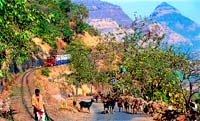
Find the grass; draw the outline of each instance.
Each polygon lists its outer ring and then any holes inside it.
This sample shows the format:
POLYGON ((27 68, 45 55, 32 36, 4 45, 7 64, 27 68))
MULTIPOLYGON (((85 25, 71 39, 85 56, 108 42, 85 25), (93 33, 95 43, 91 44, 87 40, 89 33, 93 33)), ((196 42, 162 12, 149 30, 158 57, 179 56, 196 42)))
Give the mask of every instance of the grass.
POLYGON ((38 69, 34 71, 35 75, 40 75, 41 74, 41 70, 38 69))
POLYGON ((21 89, 20 85, 16 84, 13 84, 11 87, 11 89, 12 93, 8 96, 11 97, 18 96, 22 96, 24 92, 23 89, 21 89))

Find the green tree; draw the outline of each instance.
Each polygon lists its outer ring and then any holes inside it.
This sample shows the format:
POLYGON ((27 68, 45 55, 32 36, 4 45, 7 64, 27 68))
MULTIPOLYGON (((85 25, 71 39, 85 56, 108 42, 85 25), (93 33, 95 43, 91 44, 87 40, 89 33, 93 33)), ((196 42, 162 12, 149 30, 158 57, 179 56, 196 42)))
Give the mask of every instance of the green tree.
POLYGON ((124 53, 122 58, 124 64, 127 68, 127 73, 125 78, 129 80, 135 80, 139 82, 139 86, 140 92, 144 98, 154 100, 161 100, 168 101, 172 103, 177 101, 178 102, 183 100, 183 95, 178 100, 177 96, 181 93, 180 83, 182 83, 177 79, 177 75, 174 73, 178 70, 181 69, 184 64, 187 63, 187 60, 183 54, 179 54, 174 52, 173 48, 169 48, 162 42, 163 36, 164 38, 164 33, 159 33, 161 28, 155 23, 150 23, 145 20, 146 19, 142 20, 137 17, 133 24, 133 28, 135 32, 133 34, 129 35, 124 38, 124 53), (153 30, 153 34, 151 31, 153 30), (151 28, 155 27, 154 29, 151 28))
MULTIPOLYGON (((69 45, 66 51, 71 54, 72 58, 72 61, 71 66, 75 69, 73 75, 73 76, 75 79, 74 83, 77 87, 84 83, 91 83, 92 80, 93 82, 93 76, 95 76, 94 66, 91 59, 88 57, 90 57, 90 53, 91 49, 85 46, 82 42, 83 41, 78 40, 69 44, 69 45)), ((78 92, 75 93, 78 94, 78 92)))
POLYGON ((182 90, 182 92, 184 99, 185 105, 185 109, 188 111, 190 111, 190 102, 194 95, 195 97, 195 94, 199 94, 199 90, 194 90, 195 85, 196 83, 196 88, 198 88, 198 87, 197 83, 198 84, 200 80, 200 75, 198 66, 200 65, 199 61, 197 60, 190 60, 190 61, 188 60, 183 66, 182 64, 182 68, 178 71, 177 70, 178 79, 179 79, 181 83, 180 86, 182 90), (189 90, 186 90, 185 86, 189 86, 189 90))
POLYGON ((8 0, 4 1, 2 0, 0 3, 1 4, 0 9, 1 10, 0 25, 1 32, 0 33, 0 60, 0 65, 1 69, 4 69, 8 67, 9 63, 13 60, 17 62, 17 63, 21 63, 28 58, 31 54, 33 49, 34 49, 34 45, 30 39, 31 32, 29 31, 30 27, 34 24, 37 24, 38 18, 42 17, 42 13, 34 9, 30 8, 26 6, 26 0, 20 0, 22 1, 14 0, 8 0), (4 63, 4 68, 3 66, 4 63))
POLYGON ((32 50, 36 49, 35 48, 34 44, 31 40, 30 37, 32 34, 29 28, 33 25, 37 25, 40 20, 39 18, 41 18, 46 19, 44 18, 42 13, 36 10, 37 9, 29 8, 27 5, 27 1, 25 0, 1 0, 0 3, 0 30, 1 28, 0 35, 0 64, 1 72, 2 72, 4 76, 2 80, 3 86, 5 85, 6 79, 7 77, 9 64, 13 61, 17 62, 17 64, 20 64, 31 56, 32 50))

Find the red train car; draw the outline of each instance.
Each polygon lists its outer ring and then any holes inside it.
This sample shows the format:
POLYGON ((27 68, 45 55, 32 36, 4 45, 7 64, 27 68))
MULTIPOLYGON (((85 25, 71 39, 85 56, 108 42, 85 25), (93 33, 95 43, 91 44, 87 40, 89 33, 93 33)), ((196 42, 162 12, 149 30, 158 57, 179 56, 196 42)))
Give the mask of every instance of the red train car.
POLYGON ((45 66, 51 66, 55 65, 56 60, 54 56, 51 56, 50 58, 49 56, 45 62, 45 66))

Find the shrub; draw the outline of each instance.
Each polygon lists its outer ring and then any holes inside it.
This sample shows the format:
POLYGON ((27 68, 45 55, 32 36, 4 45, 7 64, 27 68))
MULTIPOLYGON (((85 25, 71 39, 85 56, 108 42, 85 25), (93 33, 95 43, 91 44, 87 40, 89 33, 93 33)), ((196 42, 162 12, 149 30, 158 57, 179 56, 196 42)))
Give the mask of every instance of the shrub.
POLYGON ((42 75, 49 76, 50 71, 49 68, 43 68, 41 71, 42 75))
POLYGON ((101 51, 105 50, 105 46, 101 43, 100 42, 97 46, 97 50, 100 51, 101 51))
POLYGON ((100 32, 96 29, 88 24, 87 25, 87 26, 85 30, 90 34, 96 36, 100 35, 100 32))

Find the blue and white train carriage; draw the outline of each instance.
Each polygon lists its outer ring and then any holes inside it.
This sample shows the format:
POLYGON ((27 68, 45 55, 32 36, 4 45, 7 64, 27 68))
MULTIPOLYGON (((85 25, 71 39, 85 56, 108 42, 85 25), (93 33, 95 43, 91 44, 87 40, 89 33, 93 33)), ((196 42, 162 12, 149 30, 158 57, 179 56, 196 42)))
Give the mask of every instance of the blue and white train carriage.
POLYGON ((45 62, 45 66, 59 65, 63 64, 68 63, 71 61, 71 55, 69 54, 64 54, 62 55, 58 55, 52 56, 48 58, 47 59, 45 62))

